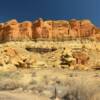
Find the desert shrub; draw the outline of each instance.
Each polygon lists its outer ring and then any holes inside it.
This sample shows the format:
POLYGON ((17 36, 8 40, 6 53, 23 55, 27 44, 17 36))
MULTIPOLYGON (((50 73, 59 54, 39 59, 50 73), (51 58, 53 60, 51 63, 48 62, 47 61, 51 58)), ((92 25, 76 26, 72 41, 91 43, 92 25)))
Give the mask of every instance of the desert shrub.
POLYGON ((82 80, 72 80, 66 83, 67 89, 66 87, 65 93, 62 98, 64 100, 93 100, 91 99, 95 100, 99 100, 100 99, 100 96, 98 97, 99 99, 92 99, 94 98, 91 98, 95 96, 95 98, 96 98, 96 94, 100 93, 100 86, 98 81, 97 83, 94 81, 88 80, 84 80, 80 79, 82 80))

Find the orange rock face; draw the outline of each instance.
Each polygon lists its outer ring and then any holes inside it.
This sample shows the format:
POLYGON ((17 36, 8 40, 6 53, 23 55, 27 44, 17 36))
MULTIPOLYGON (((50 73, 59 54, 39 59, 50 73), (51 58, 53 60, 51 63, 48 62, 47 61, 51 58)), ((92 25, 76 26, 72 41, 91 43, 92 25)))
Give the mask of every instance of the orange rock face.
POLYGON ((1 39, 0 40, 5 41, 13 40, 17 40, 18 39, 19 31, 19 24, 16 20, 12 20, 10 21, 9 21, 5 23, 4 24, 1 31, 0 30, 0 34, 2 34, 1 39))
POLYGON ((0 25, 0 41, 4 40, 3 39, 3 35, 4 25, 2 22, 0 25))
POLYGON ((88 20, 84 20, 80 22, 80 33, 82 34, 79 34, 83 37, 88 37, 96 33, 94 33, 95 31, 95 26, 88 20))
POLYGON ((100 41, 100 28, 97 28, 95 32, 96 34, 94 36, 95 39, 100 41))
POLYGON ((53 21, 52 32, 52 38, 60 40, 58 39, 66 39, 69 35, 69 28, 70 30, 69 22, 67 21, 61 20, 63 21, 58 20, 60 21, 53 21))
POLYGON ((69 21, 70 25, 70 29, 69 33, 72 38, 79 38, 81 36, 80 29, 80 21, 78 20, 72 19, 74 20, 71 20, 69 21))
POLYGON ((32 23, 28 21, 24 22, 23 22, 19 24, 19 28, 20 34, 19 38, 20 40, 23 39, 32 39, 32 23))
POLYGON ((96 27, 88 20, 76 20, 74 19, 69 21, 63 20, 51 21, 53 20, 44 21, 41 19, 40 19, 36 21, 35 22, 33 25, 33 30, 34 28, 33 33, 34 34, 33 37, 38 38, 45 38, 52 39, 61 40, 69 38, 82 38, 80 37, 84 38, 82 37, 87 38, 93 36, 96 32, 95 33, 96 27))
POLYGON ((28 40, 26 39, 30 40, 39 39, 58 40, 65 40, 69 38, 73 39, 80 38, 88 38, 93 36, 98 39, 99 39, 100 35, 100 29, 98 32, 97 29, 89 20, 77 20, 73 19, 68 21, 66 20, 49 20, 45 21, 42 19, 37 20, 33 22, 27 21, 21 23, 17 22, 14 18, 14 20, 11 20, 5 23, 1 23, 0 26, 0 41, 4 41, 17 40, 25 40, 23 39, 28 40))

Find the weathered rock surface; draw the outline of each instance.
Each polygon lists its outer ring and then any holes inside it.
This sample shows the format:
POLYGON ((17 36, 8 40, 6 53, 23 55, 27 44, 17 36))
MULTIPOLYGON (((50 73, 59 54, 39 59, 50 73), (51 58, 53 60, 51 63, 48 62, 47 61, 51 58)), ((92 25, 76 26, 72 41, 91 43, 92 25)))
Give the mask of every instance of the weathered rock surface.
POLYGON ((41 69, 46 68, 65 68, 75 70, 73 69, 86 70, 92 69, 99 70, 100 68, 100 43, 98 42, 96 42, 96 45, 94 41, 89 41, 86 43, 86 41, 83 41, 83 43, 80 42, 75 40, 75 41, 71 42, 73 41, 56 42, 50 41, 41 41, 37 42, 33 41, 13 42, 8 42, 1 44, 0 45, 0 70, 9 71, 13 71, 17 69, 18 68, 37 68, 41 69), (85 44, 83 44, 84 42, 85 44))
POLYGON ((20 23, 19 27, 20 31, 20 40, 27 39, 25 40, 29 39, 32 39, 32 23, 28 21, 26 21, 21 23, 20 23))
POLYGON ((78 20, 74 19, 70 20, 46 20, 40 19, 32 22, 30 21, 21 22, 21 23, 16 21, 18 20, 12 19, 14 20, 11 20, 5 23, 1 23, 0 26, 0 41, 4 41, 17 40, 31 40, 42 39, 47 40, 45 39, 52 40, 63 40, 70 39, 83 38, 87 38, 94 37, 94 39, 96 39, 100 40, 100 29, 95 26, 91 21, 87 20, 78 20))

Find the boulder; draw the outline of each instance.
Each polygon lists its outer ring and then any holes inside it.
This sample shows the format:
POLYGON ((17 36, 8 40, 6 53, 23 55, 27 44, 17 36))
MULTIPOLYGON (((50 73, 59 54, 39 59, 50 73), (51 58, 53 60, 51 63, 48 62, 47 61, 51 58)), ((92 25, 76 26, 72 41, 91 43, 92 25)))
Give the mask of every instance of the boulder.
POLYGON ((73 52, 72 56, 73 54, 73 58, 77 59, 76 60, 76 64, 80 64, 84 65, 87 64, 87 63, 89 59, 89 57, 87 53, 85 52, 80 51, 78 52, 73 52))

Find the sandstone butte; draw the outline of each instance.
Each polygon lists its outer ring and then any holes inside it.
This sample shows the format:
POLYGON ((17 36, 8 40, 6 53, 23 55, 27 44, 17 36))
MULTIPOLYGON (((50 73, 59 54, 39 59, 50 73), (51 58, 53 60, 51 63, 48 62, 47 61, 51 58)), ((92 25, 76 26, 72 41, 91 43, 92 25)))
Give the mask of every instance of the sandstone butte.
POLYGON ((33 21, 29 21, 19 22, 17 20, 13 19, 4 23, 0 23, 0 41, 9 41, 14 40, 12 41, 19 40, 33 40, 42 39, 47 40, 45 39, 50 40, 62 40, 73 39, 82 38, 80 39, 88 38, 96 40, 100 40, 100 28, 98 28, 93 24, 92 23, 90 20, 78 20, 74 19, 68 20, 44 20, 40 18, 40 19, 37 20, 32 22, 33 21))

